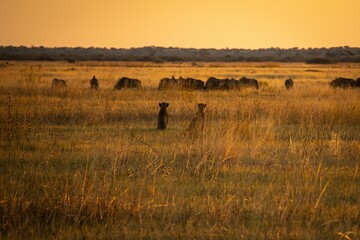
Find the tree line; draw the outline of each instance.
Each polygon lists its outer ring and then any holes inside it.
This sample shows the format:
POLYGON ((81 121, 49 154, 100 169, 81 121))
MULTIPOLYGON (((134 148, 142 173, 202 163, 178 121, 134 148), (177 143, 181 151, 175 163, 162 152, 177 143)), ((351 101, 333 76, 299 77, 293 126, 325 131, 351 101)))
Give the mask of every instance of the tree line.
POLYGON ((126 48, 99 48, 91 47, 87 48, 81 47, 60 47, 52 48, 40 46, 41 47, 9 46, 0 46, 0 60, 14 60, 25 61, 29 60, 40 61, 66 61, 70 62, 83 61, 133 61, 168 62, 266 62, 270 61, 277 62, 302 62, 323 64, 345 62, 360 62, 360 48, 350 47, 346 46, 329 48, 294 48, 286 49, 276 48, 258 49, 254 50, 246 49, 214 49, 210 48, 204 49, 168 47, 170 48, 152 46, 146 47, 124 49, 126 48))

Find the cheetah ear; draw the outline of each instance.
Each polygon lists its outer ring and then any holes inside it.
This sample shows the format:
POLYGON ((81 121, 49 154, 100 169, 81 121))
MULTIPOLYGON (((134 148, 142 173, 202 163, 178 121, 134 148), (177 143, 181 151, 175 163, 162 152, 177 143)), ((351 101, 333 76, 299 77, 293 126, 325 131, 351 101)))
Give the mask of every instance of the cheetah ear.
POLYGON ((207 105, 208 104, 204 104, 204 109, 207 105))
POLYGON ((161 107, 161 103, 159 103, 160 108, 161 107))
POLYGON ((169 105, 169 103, 166 103, 167 108, 169 105))

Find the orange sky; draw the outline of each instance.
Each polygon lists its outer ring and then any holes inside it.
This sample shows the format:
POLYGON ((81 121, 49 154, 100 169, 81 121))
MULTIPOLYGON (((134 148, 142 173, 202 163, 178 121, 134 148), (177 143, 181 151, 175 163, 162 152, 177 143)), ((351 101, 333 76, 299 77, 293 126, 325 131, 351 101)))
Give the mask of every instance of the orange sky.
POLYGON ((252 49, 274 47, 286 48, 297 47, 322 47, 345 46, 360 47, 360 0, 0 0, 0 46, 14 45, 58 47, 64 46, 71 47, 107 47, 124 48, 148 46, 211 48, 248 48, 252 49))

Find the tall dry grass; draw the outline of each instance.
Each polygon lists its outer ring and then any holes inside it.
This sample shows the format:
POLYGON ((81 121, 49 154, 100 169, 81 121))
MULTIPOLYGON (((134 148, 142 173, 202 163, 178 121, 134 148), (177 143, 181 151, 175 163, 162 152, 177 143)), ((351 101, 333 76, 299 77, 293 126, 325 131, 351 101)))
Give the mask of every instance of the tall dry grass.
POLYGON ((26 63, 11 62, 7 68, 0 70, 0 119, 1 124, 0 161, 0 233, 2 238, 171 238, 318 239, 359 239, 360 205, 359 189, 360 121, 359 90, 334 90, 326 86, 333 76, 355 77, 360 75, 359 65, 334 65, 323 67, 299 64, 279 64, 275 63, 247 64, 204 63, 195 65, 188 63, 167 64, 133 63, 79 63, 74 65, 62 63, 26 63), (205 79, 209 76, 226 77, 256 77, 261 83, 260 90, 198 92, 156 91, 158 79, 172 75, 205 79), (205 135, 195 139, 189 137, 185 130, 197 111, 196 106, 199 102, 207 103, 205 135), (111 91, 116 78, 122 76, 135 77, 143 80, 144 91, 111 91), (158 102, 169 101, 169 128, 165 131, 156 131, 158 102), (68 79, 69 87, 67 91, 52 91, 49 86, 53 77, 68 79), (90 91, 88 81, 95 75, 100 79, 100 92, 90 91), (285 91, 283 84, 286 76, 293 76, 295 84, 294 90, 285 91))

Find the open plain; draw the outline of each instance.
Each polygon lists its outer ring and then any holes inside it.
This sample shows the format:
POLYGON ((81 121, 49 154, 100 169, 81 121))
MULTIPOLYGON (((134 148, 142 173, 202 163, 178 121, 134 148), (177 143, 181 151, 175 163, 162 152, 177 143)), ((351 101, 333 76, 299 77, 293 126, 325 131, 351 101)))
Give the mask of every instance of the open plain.
POLYGON ((332 89, 328 83, 337 77, 360 78, 360 64, 311 65, 300 63, 220 63, 76 62, 10 62, 0 67, 0 239, 38 238, 79 239, 129 238, 244 239, 360 239, 360 89, 332 89), (236 91, 158 91, 157 87, 162 77, 192 77, 206 81, 209 77, 228 78, 250 77, 259 80, 259 90, 243 89, 236 91), (197 103, 206 103, 204 135, 192 139, 186 130, 197 111, 197 103), (118 78, 125 76, 142 80, 142 90, 112 90, 118 78), (159 102, 169 102, 167 130, 156 130, 159 102), (52 78, 67 79, 67 89, 51 89, 52 78), (95 75, 99 82, 99 91, 90 90, 90 79, 95 75), (294 80, 294 88, 285 90, 284 82, 288 77, 294 80))

